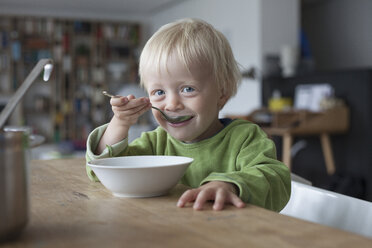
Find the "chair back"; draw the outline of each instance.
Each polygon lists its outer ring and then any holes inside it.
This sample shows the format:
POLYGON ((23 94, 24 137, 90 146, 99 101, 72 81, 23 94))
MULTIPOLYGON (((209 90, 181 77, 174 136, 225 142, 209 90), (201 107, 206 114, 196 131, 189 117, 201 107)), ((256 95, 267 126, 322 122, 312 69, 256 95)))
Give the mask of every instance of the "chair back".
POLYGON ((286 215, 305 220, 355 233, 372 238, 372 203, 370 202, 322 189, 309 185, 293 181, 292 182, 291 197, 287 205, 280 213, 286 215))

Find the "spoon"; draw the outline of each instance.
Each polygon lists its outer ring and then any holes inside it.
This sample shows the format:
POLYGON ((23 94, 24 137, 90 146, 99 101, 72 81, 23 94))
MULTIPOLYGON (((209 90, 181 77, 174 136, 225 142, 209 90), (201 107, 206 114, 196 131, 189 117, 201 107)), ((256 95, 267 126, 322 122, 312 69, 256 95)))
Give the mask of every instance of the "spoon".
MULTIPOLYGON (((153 106, 150 106, 154 109, 157 110, 161 113, 165 120, 166 120, 171 123, 178 123, 183 122, 192 118, 193 117, 188 115, 184 116, 180 116, 174 117, 169 116, 164 112, 158 108, 153 106)), ((102 94, 111 98, 116 98, 121 96, 116 96, 111 94, 106 91, 102 91, 102 94)))

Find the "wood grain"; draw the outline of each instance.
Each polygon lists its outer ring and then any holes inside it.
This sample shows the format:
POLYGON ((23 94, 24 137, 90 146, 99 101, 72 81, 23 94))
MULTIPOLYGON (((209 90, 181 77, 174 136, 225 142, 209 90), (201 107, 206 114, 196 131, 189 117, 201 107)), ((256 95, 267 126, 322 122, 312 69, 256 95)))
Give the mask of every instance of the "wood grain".
POLYGON ((116 198, 99 183, 90 182, 85 172, 85 161, 81 159, 62 160, 32 161, 31 172, 31 206, 30 221, 27 228, 16 241, 4 244, 4 247, 157 247, 268 247, 283 247, 287 248, 296 247, 346 247, 372 247, 372 240, 367 238, 340 230, 311 223, 289 217, 251 205, 243 209, 237 209, 231 206, 222 211, 213 211, 210 204, 202 211, 194 211, 190 205, 185 208, 176 208, 176 202, 186 187, 181 185, 176 186, 167 196, 150 198, 116 198))

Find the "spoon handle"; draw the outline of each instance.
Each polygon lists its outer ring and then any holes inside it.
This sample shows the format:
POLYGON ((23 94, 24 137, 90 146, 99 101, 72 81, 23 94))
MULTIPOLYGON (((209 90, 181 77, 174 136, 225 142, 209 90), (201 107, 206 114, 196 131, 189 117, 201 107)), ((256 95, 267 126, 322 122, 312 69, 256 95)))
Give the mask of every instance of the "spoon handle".
POLYGON ((154 109, 155 109, 162 113, 163 115, 163 111, 156 107, 152 106, 150 107, 154 109))
POLYGON ((111 94, 106 91, 102 91, 102 94, 106 96, 112 98, 116 98, 120 96, 116 96, 111 94))
POLYGON ((173 121, 171 120, 173 119, 166 114, 160 109, 156 107, 152 106, 150 107, 160 112, 165 119, 169 121, 173 121))

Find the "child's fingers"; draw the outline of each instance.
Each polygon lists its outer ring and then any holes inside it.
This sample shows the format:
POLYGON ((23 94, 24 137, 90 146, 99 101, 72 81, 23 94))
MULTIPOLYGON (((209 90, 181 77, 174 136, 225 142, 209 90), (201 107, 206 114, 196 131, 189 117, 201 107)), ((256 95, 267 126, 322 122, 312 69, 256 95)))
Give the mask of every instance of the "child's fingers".
POLYGON ((222 190, 219 190, 216 194, 215 202, 213 206, 213 209, 216 210, 221 210, 224 208, 225 204, 225 203, 229 203, 233 205, 238 208, 242 208, 245 207, 245 203, 235 194, 231 192, 222 190))
POLYGON ((223 190, 218 190, 216 194, 215 201, 213 205, 213 209, 216 210, 222 210, 224 207, 226 200, 227 196, 227 192, 223 190))
POLYGON ((194 204, 193 207, 196 210, 202 210, 205 203, 206 202, 209 200, 214 200, 215 198, 216 193, 214 189, 212 188, 205 187, 199 192, 197 196, 194 204))
POLYGON ((112 110, 115 112, 120 113, 127 115, 139 114, 140 115, 142 114, 150 108, 151 106, 150 102, 146 101, 146 99, 142 100, 144 101, 140 101, 136 103, 129 102, 124 106, 112 106, 112 110))
POLYGON ((133 109, 137 108, 138 111, 138 108, 142 108, 142 107, 146 106, 150 103, 149 99, 144 97, 131 99, 132 98, 128 97, 129 102, 125 104, 125 108, 126 110, 133 109))
POLYGON ((205 188, 200 188, 186 191, 181 197, 178 202, 176 206, 182 207, 186 205, 186 203, 195 201, 194 202, 193 207, 195 210, 202 210, 204 206, 205 203, 210 200, 215 200, 213 207, 215 210, 219 210, 223 209, 226 198, 226 194, 223 193, 226 191, 221 190, 221 193, 217 194, 215 190, 213 188, 203 187, 205 188))
POLYGON ((129 101, 127 97, 119 96, 121 97, 112 97, 110 100, 110 104, 113 106, 121 106, 125 105, 129 101))
POLYGON ((198 192, 198 190, 196 189, 192 189, 185 191, 179 199, 177 203, 178 208, 179 207, 183 207, 189 202, 191 202, 195 200, 197 196, 198 192))
POLYGON ((135 98, 135 96, 131 95, 129 95, 125 97, 124 96, 116 97, 111 98, 110 103, 113 106, 119 107, 124 106, 126 106, 126 108, 131 108, 135 107, 139 105, 147 104, 150 102, 148 98, 147 97, 135 98))
POLYGON ((128 105, 127 103, 127 108, 135 108, 139 106, 143 106, 141 107, 148 105, 150 103, 149 99, 145 97, 140 97, 142 98, 132 99, 128 98, 129 100, 128 105))
POLYGON ((177 204, 178 207, 183 207, 189 202, 194 202, 193 207, 196 210, 202 210, 205 203, 210 200, 214 200, 213 209, 216 210, 222 210, 226 204, 231 204, 238 208, 242 208, 245 207, 245 203, 234 193, 224 188, 218 187, 220 188, 211 187, 207 184, 199 188, 188 190, 181 196, 177 204))
POLYGON ((239 208, 243 208, 245 207, 245 203, 236 195, 232 193, 230 195, 230 203, 236 207, 239 208))
POLYGON ((130 100, 131 100, 135 99, 135 96, 131 94, 126 97, 130 100))

